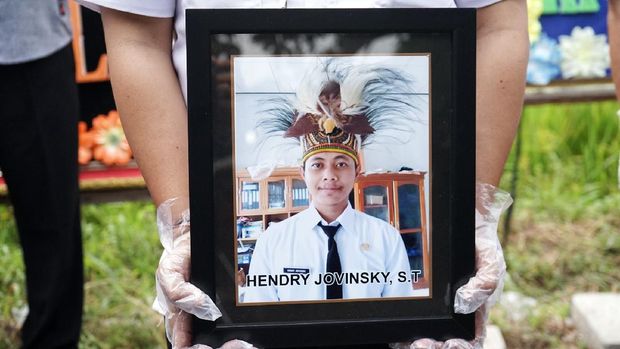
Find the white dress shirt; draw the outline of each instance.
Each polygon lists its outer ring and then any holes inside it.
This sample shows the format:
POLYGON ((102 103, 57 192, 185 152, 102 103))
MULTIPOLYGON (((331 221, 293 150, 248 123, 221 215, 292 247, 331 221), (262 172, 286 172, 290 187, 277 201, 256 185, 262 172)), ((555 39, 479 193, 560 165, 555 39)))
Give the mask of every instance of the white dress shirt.
POLYGON ((195 8, 441 8, 470 7, 479 8, 493 4, 502 0, 146 0, 76 0, 80 4, 96 11, 102 6, 145 16, 166 18, 174 17, 176 39, 173 44, 173 61, 185 99, 187 99, 187 77, 185 23, 185 10, 195 8))
MULTIPOLYGON (((326 282, 330 282, 329 276, 325 280, 328 248, 328 237, 317 224, 321 222, 327 225, 314 207, 309 208, 281 222, 272 224, 258 239, 251 263, 244 294, 244 303, 255 302, 324 300, 326 296, 326 282)), ((335 236, 342 268, 343 299, 395 297, 408 297, 413 296, 410 267, 405 247, 399 232, 393 227, 384 221, 353 209, 348 205, 344 212, 330 225, 341 225, 335 236)))

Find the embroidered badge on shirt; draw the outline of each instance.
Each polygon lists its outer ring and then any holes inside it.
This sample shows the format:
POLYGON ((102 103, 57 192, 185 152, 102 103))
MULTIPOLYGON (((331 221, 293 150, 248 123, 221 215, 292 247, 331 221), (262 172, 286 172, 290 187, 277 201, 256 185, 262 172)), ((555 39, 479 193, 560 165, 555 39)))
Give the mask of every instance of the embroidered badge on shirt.
POLYGON ((283 272, 286 273, 307 274, 310 273, 310 269, 308 268, 287 267, 285 267, 284 269, 283 267, 283 272))
POLYGON ((360 244, 360 250, 363 251, 369 251, 370 249, 370 245, 367 243, 364 243, 360 244))

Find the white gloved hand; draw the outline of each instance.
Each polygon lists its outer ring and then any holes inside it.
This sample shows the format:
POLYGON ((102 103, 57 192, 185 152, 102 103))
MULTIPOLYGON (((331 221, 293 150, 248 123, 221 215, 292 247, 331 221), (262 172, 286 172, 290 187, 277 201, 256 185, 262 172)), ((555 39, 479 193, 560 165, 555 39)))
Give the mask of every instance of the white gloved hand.
MULTIPOLYGON (((191 314, 201 319, 214 321, 222 315, 210 297, 188 281, 190 272, 191 252, 190 217, 187 199, 174 198, 166 201, 157 208, 157 222, 160 240, 164 248, 156 274, 156 281, 157 297, 152 308, 164 315, 167 337, 174 349, 187 348, 192 344, 191 319, 191 314)), ((224 344, 220 349, 247 349, 254 348, 251 344, 235 339, 224 344)), ((194 349, 213 349, 208 346, 199 344, 190 347, 194 349)))
POLYGON ((468 283, 459 288, 456 293, 454 307, 456 313, 467 314, 475 311, 475 321, 476 331, 474 340, 468 341, 461 339, 452 339, 445 342, 441 342, 426 338, 418 340, 412 343, 401 343, 390 345, 394 349, 477 349, 482 347, 486 333, 486 322, 489 310, 499 298, 503 290, 506 267, 503 252, 497 233, 500 216, 513 203, 510 194, 489 184, 481 183, 476 183, 475 235, 476 257, 476 275, 470 279, 468 283))
MULTIPOLYGON (((171 341, 173 349, 213 349, 211 346, 200 344, 191 345, 192 341, 191 320, 192 316, 184 311, 177 311, 167 322, 167 332, 169 326, 173 338, 171 341)), ((217 349, 256 349, 252 344, 239 340, 233 340, 228 342, 227 342, 217 349)))

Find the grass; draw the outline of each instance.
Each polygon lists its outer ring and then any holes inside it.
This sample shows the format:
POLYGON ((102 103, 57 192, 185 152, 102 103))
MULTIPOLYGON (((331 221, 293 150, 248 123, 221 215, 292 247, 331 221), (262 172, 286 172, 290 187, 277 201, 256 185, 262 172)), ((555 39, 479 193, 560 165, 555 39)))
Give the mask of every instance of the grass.
MULTIPOLYGON (((619 106, 614 102, 530 106, 525 109, 521 124, 521 151, 518 166, 518 182, 512 227, 504 246, 510 279, 505 291, 521 300, 513 303, 507 296, 492 311, 491 320, 501 328, 509 348, 585 348, 570 318, 570 301, 572 294, 580 292, 620 292, 620 192, 618 184, 618 159, 620 155, 620 128, 616 114, 619 106), (529 297, 537 303, 533 306, 524 305, 529 297)), ((513 148, 502 183, 505 189, 512 178, 516 152, 513 148)))
POLYGON ((0 316, 0 348, 5 348, 14 347, 10 344, 17 342, 18 334, 15 329, 16 325, 13 315, 13 310, 21 308, 25 305, 25 276, 23 272, 23 264, 21 255, 21 251, 18 247, 18 239, 11 211, 5 207, 0 207, 0 241, 0 264, 3 270, 0 274, 0 316))
MULTIPOLYGON (((505 252, 509 273, 505 297, 491 312, 491 320, 501 328, 509 348, 585 348, 570 319, 570 296, 577 292, 620 292, 620 192, 618 188, 618 157, 620 153, 620 128, 615 112, 619 106, 615 102, 527 106, 521 124, 521 155, 516 166, 515 151, 511 153, 502 182, 504 188, 508 188, 515 165, 519 174, 511 233, 506 237, 505 252)), ((83 205, 82 216, 86 274, 86 296, 81 348, 165 348, 160 316, 150 309, 154 294, 154 272, 161 250, 157 237, 152 204, 140 202, 83 205)), ((0 348, 15 348, 19 339, 13 310, 24 306, 23 269, 18 241, 10 207, 0 205, 0 264, 3 270, 0 274, 0 348)))
MULTIPOLYGON (((607 212, 617 202, 606 202, 617 200, 614 195, 618 192, 618 159, 620 152, 620 128, 616 114, 618 107, 617 102, 588 103, 529 106, 525 109, 521 122, 521 154, 518 167, 519 181, 518 197, 524 197, 519 206, 524 212, 537 212, 540 219, 548 218, 566 220, 573 220, 607 212)), ((506 167, 506 174, 503 179, 504 186, 509 183, 515 162, 515 151, 512 151, 506 167)))
MULTIPOLYGON (((163 326, 158 326, 162 318, 150 309, 154 296, 154 273, 161 251, 156 230, 153 204, 142 202, 129 203, 91 204, 82 206, 82 221, 85 269, 85 297, 84 318, 80 344, 81 348, 105 349, 110 348, 165 348, 163 326)), ((18 327, 13 315, 13 310, 25 306, 23 263, 10 207, 0 205, 0 265, 4 266, 0 277, 0 348, 15 348, 18 342, 18 327)))
POLYGON ((620 228, 620 209, 617 205, 615 214, 586 218, 571 222, 547 221, 543 222, 529 221, 516 221, 514 234, 505 246, 506 257, 510 278, 505 291, 535 299, 537 303, 535 307, 530 308, 517 304, 505 303, 506 298, 493 310, 492 321, 501 327, 509 348, 580 348, 581 343, 570 317, 570 301, 573 294, 583 292, 620 292, 620 236, 618 232, 620 228), (522 318, 514 319, 514 312, 522 313, 522 318))

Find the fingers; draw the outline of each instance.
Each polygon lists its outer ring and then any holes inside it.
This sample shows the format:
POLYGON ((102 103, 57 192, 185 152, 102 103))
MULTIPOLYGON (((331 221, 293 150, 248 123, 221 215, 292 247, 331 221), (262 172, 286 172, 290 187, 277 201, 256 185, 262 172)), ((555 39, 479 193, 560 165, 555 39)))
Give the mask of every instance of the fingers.
POLYGON ((209 296, 193 285, 187 283, 186 288, 196 289, 193 293, 184 298, 178 300, 174 302, 174 305, 183 310, 194 315, 199 318, 205 320, 214 321, 223 315, 222 314, 209 296))
POLYGON ((490 222, 476 209, 476 258, 477 270, 476 275, 469 280, 467 284, 458 289, 455 298, 455 311, 458 313, 471 313, 484 304, 495 291, 503 289, 503 280, 506 270, 506 266, 502 249, 497 236, 497 225, 496 221, 490 222))
POLYGON ((451 339, 444 342, 436 341, 432 339, 425 338, 416 341, 409 347, 412 349, 474 349, 474 346, 467 341, 462 339, 451 339))
POLYGON ((468 341, 461 339, 451 339, 447 341, 442 345, 441 349, 473 349, 474 347, 468 341))
POLYGON ((476 264, 477 270, 476 275, 469 280, 467 284, 458 289, 455 296, 455 313, 471 313, 475 311, 476 333, 474 341, 468 342, 454 339, 444 343, 444 348, 480 348, 484 340, 486 328, 487 311, 499 296, 503 288, 504 277, 506 272, 506 265, 502 248, 497 235, 498 224, 500 217, 504 210, 508 208, 513 201, 508 192, 502 191, 491 185, 482 183, 476 183, 476 202, 475 219, 476 229, 475 233, 476 253, 476 264))
POLYGON ((476 264, 480 278, 481 287, 488 289, 496 289, 499 278, 505 273, 505 265, 503 252, 497 234, 497 222, 500 216, 490 218, 482 214, 476 210, 475 215, 476 228, 475 233, 476 255, 476 264))
POLYGON ((451 339, 444 342, 439 341, 429 338, 425 338, 414 341, 412 344, 404 343, 396 343, 390 344, 390 349, 481 349, 486 335, 486 322, 488 315, 487 306, 483 304, 475 313, 475 340, 469 341, 462 339, 451 339))
POLYGON ((390 345, 390 348, 395 349, 475 349, 481 349, 486 335, 487 306, 483 305, 475 312, 475 340, 469 341, 462 339, 452 339, 442 342, 427 338, 417 340, 409 346, 405 346, 405 344, 401 343, 390 345))
MULTIPOLYGON (((213 349, 210 346, 202 344, 191 345, 192 343, 192 338, 191 315, 183 311, 181 311, 170 318, 170 326, 172 331, 172 335, 170 339, 173 349, 213 349)), ((241 340, 232 340, 223 345, 218 349, 258 349, 251 344, 241 340)))
POLYGON ((191 346, 192 337, 191 326, 191 318, 186 312, 180 311, 172 316, 169 321, 171 322, 171 326, 172 334, 170 339, 173 349, 177 349, 186 348, 191 346))
POLYGON ((486 332, 487 309, 486 305, 483 305, 476 311, 475 316, 475 330, 476 328, 475 337, 478 338, 482 338, 485 336, 486 332))
POLYGON ((218 349, 257 349, 253 345, 244 341, 240 340, 234 340, 227 342, 218 349))
POLYGON ((221 316, 221 312, 217 308, 209 296, 192 284, 186 281, 189 279, 190 262, 190 234, 185 234, 177 239, 172 250, 162 256, 156 275, 157 280, 166 298, 175 306, 202 319, 214 321, 221 316))
POLYGON ((190 246, 190 235, 187 234, 179 238, 178 242, 175 240, 175 246, 169 251, 165 252, 162 256, 157 272, 157 278, 160 283, 165 294, 171 301, 187 297, 190 291, 183 287, 183 286, 189 278, 190 263, 191 259, 190 246))
POLYGON ((472 342, 475 348, 481 347, 482 343, 483 343, 486 336, 486 324, 488 316, 488 312, 487 311, 488 307, 486 305, 482 305, 475 313, 475 338, 473 342, 472 342))
MULTIPOLYGON (((258 349, 255 347, 251 344, 241 340, 233 340, 228 342, 227 342, 219 348, 217 349, 258 349)), ((212 349, 211 347, 206 345, 201 344, 197 344, 193 346, 186 349, 212 349)))
POLYGON ((502 278, 506 269, 503 252, 497 238, 493 239, 490 239, 478 237, 480 235, 477 230, 476 235, 476 264, 477 268, 476 277, 477 288, 491 291, 497 288, 500 278, 502 278))
POLYGON ((420 339, 413 342, 410 347, 412 349, 441 349, 443 344, 443 342, 432 340, 434 339, 427 338, 423 338, 425 339, 420 339))
MULTIPOLYGON (((214 321, 222 315, 209 296, 187 281, 190 275, 191 257, 191 241, 189 203, 187 197, 168 199, 157 208, 157 220, 158 230, 164 250, 156 274, 156 281, 157 297, 152 307, 166 317, 166 332, 169 339, 175 349, 186 348, 190 347, 192 338, 190 313, 202 319, 214 321)), ((213 349, 204 345, 196 345, 191 347, 195 349, 213 349)))

